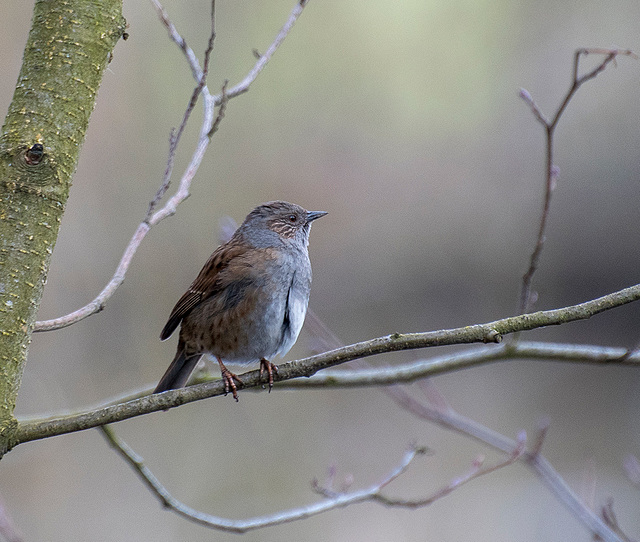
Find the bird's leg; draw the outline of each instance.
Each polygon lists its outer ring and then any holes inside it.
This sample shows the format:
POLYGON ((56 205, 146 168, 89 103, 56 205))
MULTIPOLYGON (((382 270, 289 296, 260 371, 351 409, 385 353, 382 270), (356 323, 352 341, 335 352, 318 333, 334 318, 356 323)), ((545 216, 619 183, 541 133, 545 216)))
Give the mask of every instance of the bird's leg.
POLYGON ((232 372, 228 370, 220 358, 216 356, 216 358, 220 367, 222 378, 225 384, 225 395, 231 390, 234 399, 238 402, 237 388, 234 380, 243 385, 242 381, 237 375, 232 372))
POLYGON ((266 371, 268 375, 268 379, 269 391, 270 392, 273 386, 274 379, 273 378, 273 374, 278 372, 278 367, 265 358, 261 358, 260 363, 260 374, 261 380, 265 371, 266 371))

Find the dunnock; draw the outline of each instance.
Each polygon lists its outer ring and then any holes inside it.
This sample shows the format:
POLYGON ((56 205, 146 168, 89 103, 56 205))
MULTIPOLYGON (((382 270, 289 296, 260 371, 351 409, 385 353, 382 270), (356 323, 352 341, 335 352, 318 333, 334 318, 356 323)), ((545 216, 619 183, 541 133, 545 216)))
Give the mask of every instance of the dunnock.
POLYGON ((219 364, 227 393, 230 389, 237 401, 237 389, 235 381, 242 383, 240 379, 226 368, 222 360, 241 364, 259 361, 261 376, 266 370, 271 388, 277 367, 270 361, 275 355, 284 356, 296 341, 306 315, 312 274, 308 253, 308 239, 312 221, 324 216, 326 212, 316 211, 310 212, 297 205, 282 201, 274 201, 257 206, 247 217, 228 242, 220 246, 215 250, 185 294, 177 302, 160 336, 165 341, 181 323, 177 354, 153 393, 157 393, 184 386, 202 354, 214 355, 219 364))

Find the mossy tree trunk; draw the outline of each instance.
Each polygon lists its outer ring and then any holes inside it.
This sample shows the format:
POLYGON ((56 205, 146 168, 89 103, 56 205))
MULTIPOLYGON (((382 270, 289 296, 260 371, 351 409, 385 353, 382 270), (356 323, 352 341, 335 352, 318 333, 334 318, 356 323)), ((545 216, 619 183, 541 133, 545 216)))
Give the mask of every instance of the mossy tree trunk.
POLYGON ((14 445, 12 439, 17 423, 13 415, 32 331, 72 179, 102 76, 117 41, 124 35, 125 22, 122 16, 122 0, 37 0, 17 86, 0 137, 0 457, 14 445))

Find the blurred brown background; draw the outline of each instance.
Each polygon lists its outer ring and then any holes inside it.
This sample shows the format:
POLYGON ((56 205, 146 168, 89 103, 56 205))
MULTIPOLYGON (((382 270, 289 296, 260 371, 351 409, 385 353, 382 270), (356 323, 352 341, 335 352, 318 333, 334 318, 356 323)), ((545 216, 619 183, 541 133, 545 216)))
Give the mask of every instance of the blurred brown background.
MULTIPOLYGON (((543 131, 517 93, 524 86, 548 115, 568 88, 573 51, 580 46, 617 46, 640 50, 640 4, 637 0, 533 2, 313 0, 279 52, 247 94, 232 101, 187 200, 176 215, 150 232, 121 288, 103 312, 68 329, 34 336, 18 404, 20 416, 83 408, 142 385, 154 385, 173 356, 175 339, 162 344, 157 337, 171 308, 216 245, 219 220, 227 214, 239 221, 259 202, 282 198, 331 214, 312 228, 311 251, 314 273, 311 307, 347 343, 397 331, 422 331, 482 322, 513 314, 519 285, 535 236, 543 186, 543 131)), ((308 482, 336 464, 339 476, 354 475, 354 488, 369 485, 390 469, 413 439, 435 451, 388 491, 401 496, 423 496, 463 472, 483 448, 478 444, 422 422, 401 411, 378 389, 241 394, 239 405, 224 397, 117 424, 117 429, 175 495, 196 508, 233 519, 264 514, 314 501, 308 482)), ((88 302, 107 282, 159 184, 165 165, 169 129, 178 124, 194 84, 188 67, 148 3, 124 1, 131 39, 119 43, 101 89, 54 256, 40 318, 60 316, 88 302)), ((625 58, 581 89, 557 130, 556 164, 561 168, 545 250, 535 282, 539 308, 553 308, 589 299, 638 282, 640 177, 640 63, 625 58)), ((533 432, 540 417, 548 414, 552 422, 544 451, 570 484, 585 497, 595 476, 597 503, 613 495, 621 523, 633 537, 640 533, 640 493, 626 480, 621 464, 626 453, 640 454, 640 374, 637 370, 515 360, 439 377, 433 381, 456 409, 512 437, 522 428, 533 432)), ((211 532, 164 510, 95 430, 20 446, 1 461, 0 495, 28 541, 157 541, 239 540, 235 535, 211 532)), ((246 541, 589 540, 589 534, 524 467, 515 466, 476 481, 429 508, 411 512, 364 504, 289 525, 246 534, 246 541)), ((288 16, 294 0, 242 1, 218 2, 218 33, 211 68, 210 89, 239 81, 254 63, 252 48, 264 51, 288 16)), ((525 334, 525 339, 632 346, 640 339, 639 303, 579 323, 525 334)), ((30 22, 30 3, 8 1, 0 10, 0 110, 5 112, 13 91, 30 22)), ((201 53, 208 37, 208 1, 166 2, 168 12, 191 46, 201 53)), ((198 108, 178 156, 176 176, 188 161, 201 115, 198 108)), ((393 364, 450 350, 380 356, 373 363, 393 364)), ((304 331, 288 359, 309 353, 304 331)))

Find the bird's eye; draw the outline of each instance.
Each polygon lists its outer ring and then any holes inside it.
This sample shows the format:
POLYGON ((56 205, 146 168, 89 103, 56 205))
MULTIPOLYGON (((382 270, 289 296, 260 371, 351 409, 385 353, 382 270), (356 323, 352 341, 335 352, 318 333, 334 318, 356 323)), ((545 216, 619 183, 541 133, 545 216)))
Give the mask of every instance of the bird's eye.
POLYGON ((297 218, 295 214, 292 214, 288 216, 287 219, 289 222, 294 223, 296 222, 297 218))

